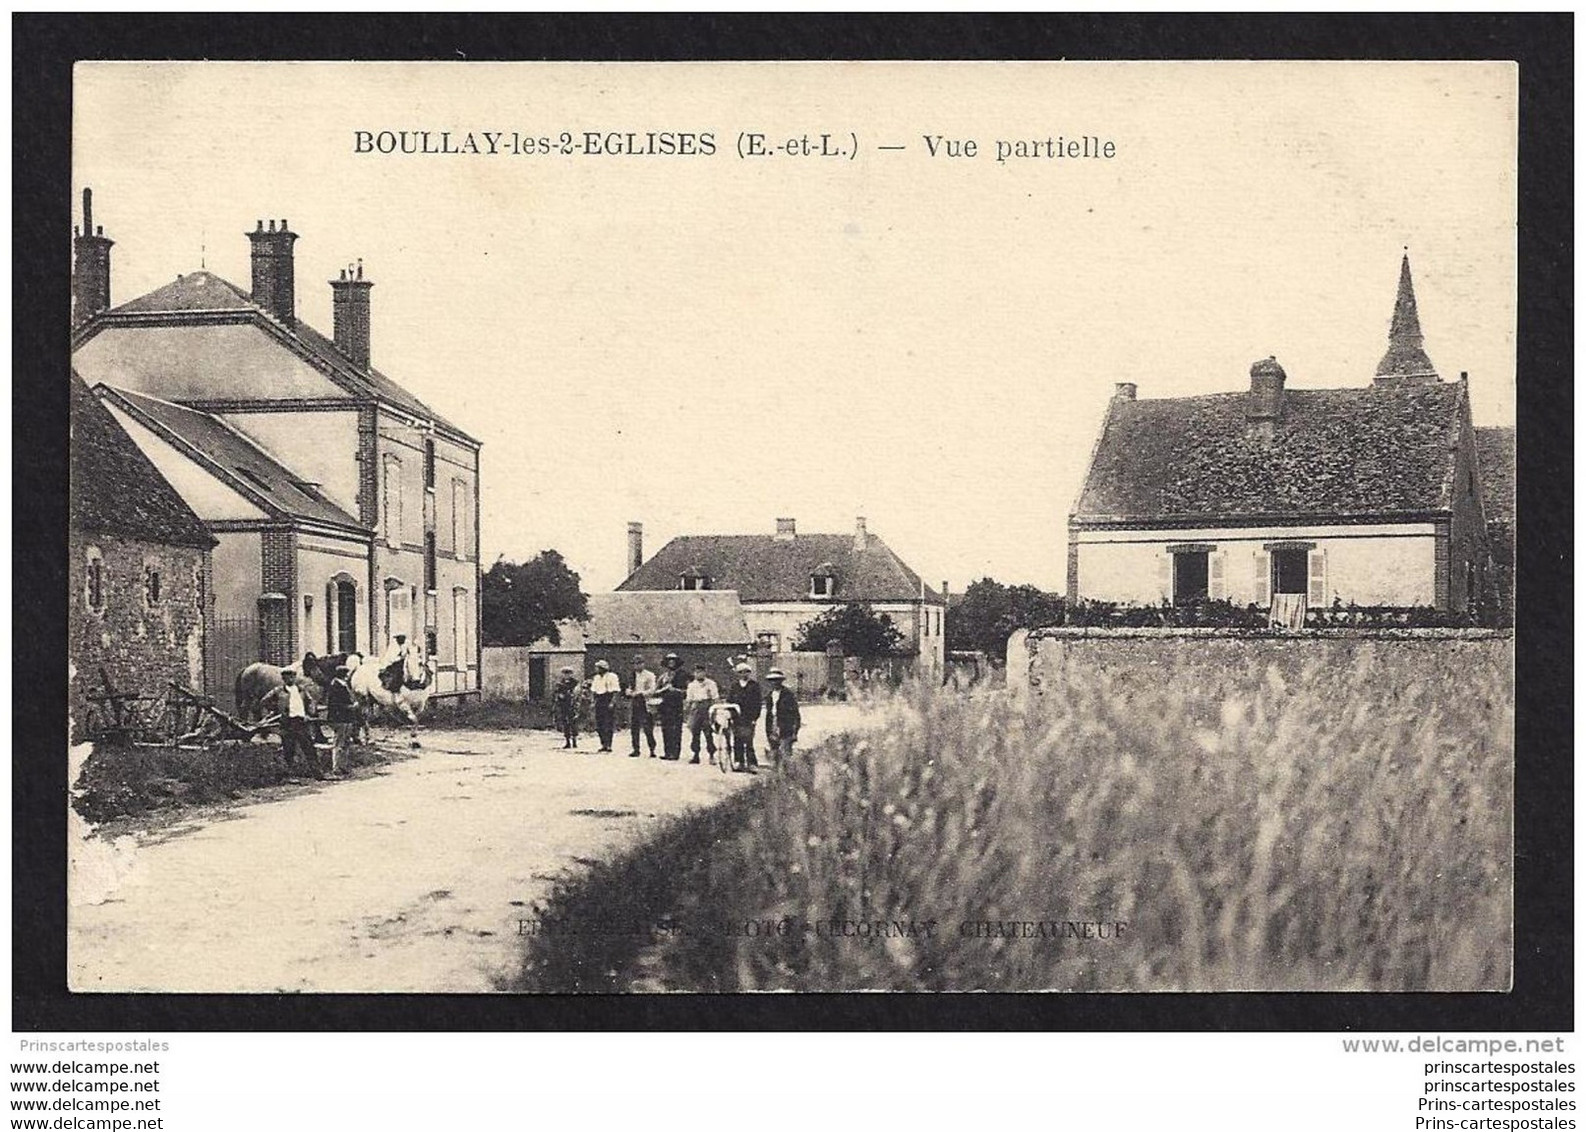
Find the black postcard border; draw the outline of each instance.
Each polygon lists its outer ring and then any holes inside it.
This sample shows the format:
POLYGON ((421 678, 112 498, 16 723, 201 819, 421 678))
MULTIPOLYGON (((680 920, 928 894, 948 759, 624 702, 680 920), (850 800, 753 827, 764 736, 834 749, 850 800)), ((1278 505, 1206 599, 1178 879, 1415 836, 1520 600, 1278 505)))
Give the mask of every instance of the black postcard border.
POLYGON ((344 16, 169 14, 165 15, 13 15, 13 1028, 18 1031, 396 1030, 443 1031, 666 1029, 1569 1031, 1573 1028, 1573 663, 1572 522, 1573 16, 1333 15, 942 15, 344 16), (65 671, 66 444, 69 286, 71 66, 78 59, 209 59, 666 60, 861 59, 1510 59, 1520 64, 1518 405, 1519 465, 1515 982, 1508 994, 1006 994, 549 996, 72 994, 65 990, 65 682, 48 675, 65 671))

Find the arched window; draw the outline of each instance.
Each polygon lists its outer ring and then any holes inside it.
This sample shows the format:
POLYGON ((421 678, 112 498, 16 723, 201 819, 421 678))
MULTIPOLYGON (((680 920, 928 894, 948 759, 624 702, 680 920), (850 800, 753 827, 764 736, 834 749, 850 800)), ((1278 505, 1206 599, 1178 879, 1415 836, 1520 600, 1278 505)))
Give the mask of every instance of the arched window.
POLYGON ((84 599, 86 608, 92 613, 103 613, 106 606, 106 592, 103 554, 97 546, 89 546, 85 552, 85 582, 84 599))
POLYGON ((327 617, 331 635, 327 651, 331 653, 358 653, 357 628, 358 598, 356 583, 349 577, 341 576, 331 582, 328 596, 327 617))
POLYGON ((388 643, 398 634, 404 635, 409 641, 413 640, 413 599, 412 591, 408 585, 395 578, 390 578, 385 581, 386 600, 385 635, 388 643))

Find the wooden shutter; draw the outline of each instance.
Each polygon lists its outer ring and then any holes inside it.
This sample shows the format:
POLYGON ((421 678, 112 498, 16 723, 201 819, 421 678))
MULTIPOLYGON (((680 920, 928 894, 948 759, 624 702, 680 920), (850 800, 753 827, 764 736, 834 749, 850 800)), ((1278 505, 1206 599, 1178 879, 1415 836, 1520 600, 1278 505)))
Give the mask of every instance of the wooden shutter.
POLYGON ((1157 556, 1156 567, 1158 598, 1172 599, 1172 556, 1164 551, 1157 556))
POLYGON ((337 583, 333 580, 327 583, 324 612, 326 628, 326 656, 333 655, 338 652, 336 632, 340 612, 337 583))
POLYGON ((1308 552, 1308 605, 1312 608, 1323 608, 1327 602, 1326 565, 1326 550, 1318 548, 1308 552))
POLYGON ((1227 598, 1226 569, 1226 553, 1222 551, 1214 551, 1209 554, 1208 571, 1208 597, 1213 600, 1222 600, 1227 598))
POLYGON ((1254 602, 1258 607, 1267 608, 1271 603, 1271 562, 1269 553, 1259 550, 1254 553, 1253 561, 1252 588, 1254 595, 1254 602))

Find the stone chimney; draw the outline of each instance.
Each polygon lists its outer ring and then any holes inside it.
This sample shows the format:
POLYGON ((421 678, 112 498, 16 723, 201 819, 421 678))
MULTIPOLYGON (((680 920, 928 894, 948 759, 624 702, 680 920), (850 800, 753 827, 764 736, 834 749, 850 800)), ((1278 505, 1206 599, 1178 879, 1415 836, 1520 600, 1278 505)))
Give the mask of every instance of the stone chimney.
POLYGON ((774 537, 778 540, 788 541, 796 539, 796 524, 794 518, 777 518, 776 523, 776 533, 774 537))
POLYGON ((80 326, 110 306, 110 250, 114 242, 104 236, 102 227, 93 226, 91 189, 85 187, 82 194, 83 222, 80 229, 74 228, 73 310, 72 315, 73 327, 80 326))
POLYGON ((361 369, 368 369, 370 364, 370 290, 374 284, 364 279, 362 262, 360 258, 356 263, 342 270, 339 279, 330 281, 333 292, 333 336, 336 347, 348 360, 361 369))
POLYGON ((854 549, 861 552, 866 551, 868 544, 868 535, 865 516, 858 516, 856 522, 854 540, 854 549))
POLYGON ((252 300, 279 321, 289 325, 295 323, 295 282, 293 245, 297 235, 289 230, 287 221, 282 218, 277 229, 277 221, 257 221, 256 230, 248 234, 251 242, 252 280, 252 300))
POLYGON ((1286 374, 1273 355, 1253 364, 1250 369, 1250 390, 1246 404, 1246 417, 1249 424, 1256 426, 1270 435, 1275 425, 1282 417, 1286 374))
POLYGON ((627 524, 627 564, 629 576, 637 572, 643 563, 643 522, 632 521, 627 524))
POLYGON ((1115 386, 1114 399, 1124 401, 1135 401, 1137 394, 1137 384, 1132 382, 1116 382, 1115 386))

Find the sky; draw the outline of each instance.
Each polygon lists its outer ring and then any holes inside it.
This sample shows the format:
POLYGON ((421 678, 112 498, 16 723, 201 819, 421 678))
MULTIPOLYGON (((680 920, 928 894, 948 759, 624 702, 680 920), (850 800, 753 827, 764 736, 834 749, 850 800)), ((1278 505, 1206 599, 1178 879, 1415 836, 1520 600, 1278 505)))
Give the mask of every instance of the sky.
POLYGON ((983 576, 1061 590, 1066 572, 1066 525, 1114 382, 1137 382, 1141 399, 1246 389, 1251 361, 1276 354, 1295 389, 1367 385, 1385 348, 1401 254, 1409 248, 1427 351, 1446 380, 1468 370, 1476 424, 1514 423, 1516 71, 1510 63, 1114 63, 1024 64, 78 64, 74 81, 74 185, 94 188, 96 221, 113 240, 112 301, 120 304, 201 266, 248 287, 248 232, 259 218, 288 219, 297 234, 298 317, 330 333, 330 278, 357 257, 371 280, 373 363, 482 442, 481 534, 486 562, 558 548, 594 593, 623 580, 627 521, 643 521, 648 553, 683 533, 771 533, 778 516, 794 517, 801 531, 851 531, 856 515, 928 580, 958 589, 983 576), (712 134, 712 155, 508 153, 512 135, 560 142, 563 134, 712 134), (496 154, 360 154, 358 132, 404 131, 498 136, 496 154), (997 144, 1063 138, 1112 142, 1113 158, 997 157, 997 144), (767 148, 825 133, 841 156, 738 156, 744 133, 763 134, 767 148), (976 142, 974 156, 946 156, 946 140, 976 142))

